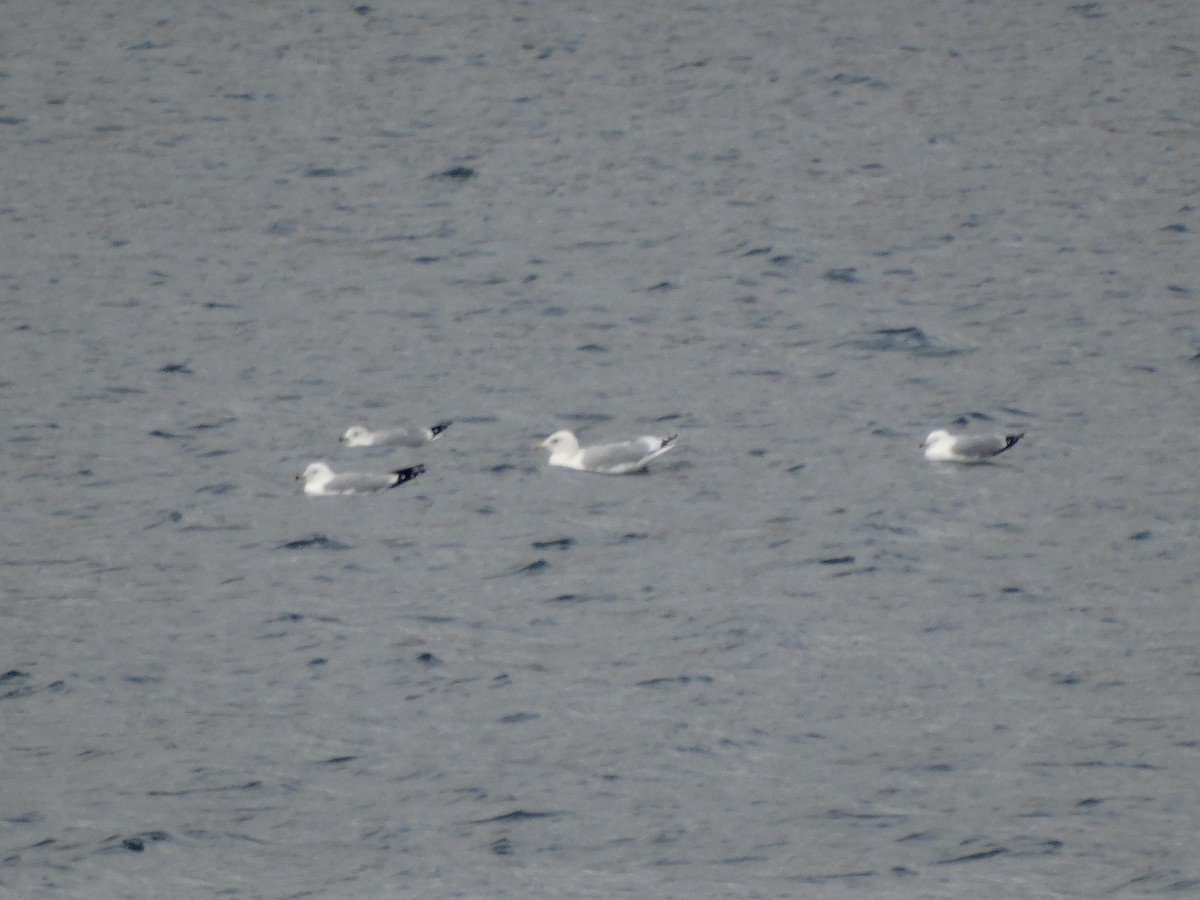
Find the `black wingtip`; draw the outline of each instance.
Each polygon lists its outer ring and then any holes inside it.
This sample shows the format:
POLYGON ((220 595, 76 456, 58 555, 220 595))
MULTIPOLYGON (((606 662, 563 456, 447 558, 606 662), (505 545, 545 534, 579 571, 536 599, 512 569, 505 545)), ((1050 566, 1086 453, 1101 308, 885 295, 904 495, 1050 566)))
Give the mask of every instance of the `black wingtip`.
POLYGON ((664 448, 671 444, 678 438, 678 434, 672 434, 662 440, 661 448, 664 448))
POLYGON ((1022 433, 1006 436, 1006 442, 1004 448, 1000 452, 1008 449, 1015 445, 1022 437, 1023 439, 1025 433, 1022 433))
POLYGON ((452 421, 444 421, 436 424, 430 427, 431 436, 431 440, 437 437, 449 427, 452 423, 452 421))
POLYGON ((397 477, 397 481, 389 487, 396 487, 414 479, 425 472, 425 466, 421 464, 400 469, 393 472, 397 477))

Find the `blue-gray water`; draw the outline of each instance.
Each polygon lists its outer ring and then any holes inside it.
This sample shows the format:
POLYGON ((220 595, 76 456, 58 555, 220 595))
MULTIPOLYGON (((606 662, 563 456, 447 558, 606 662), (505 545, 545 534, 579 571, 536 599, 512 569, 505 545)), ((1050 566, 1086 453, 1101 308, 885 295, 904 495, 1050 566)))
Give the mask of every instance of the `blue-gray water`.
POLYGON ((1128 897, 1200 893, 1200 685, 1197 270, 1200 191, 1200 24, 1191 0, 1127 3, 873 2, 653 3, 13 2, 0 29, 0 395, 4 457, 0 565, 0 896, 17 898, 552 897, 1128 897), (563 426, 593 441, 678 431, 680 444, 643 475, 614 479, 547 468, 530 443, 563 426), (345 470, 425 463, 427 475, 380 497, 304 499, 293 477, 316 458, 345 470), (916 447, 931 428, 1023 430, 1027 438, 990 466, 929 465, 916 447), (350 423, 456 422, 428 448, 350 451, 335 440, 350 423))

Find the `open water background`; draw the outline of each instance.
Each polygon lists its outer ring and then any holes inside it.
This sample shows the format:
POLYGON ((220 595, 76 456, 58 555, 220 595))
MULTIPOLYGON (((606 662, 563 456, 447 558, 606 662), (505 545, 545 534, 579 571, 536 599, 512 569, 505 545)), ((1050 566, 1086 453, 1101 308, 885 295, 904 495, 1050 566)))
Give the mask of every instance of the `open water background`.
POLYGON ((607 2, 8 2, 0 4, 0 459, 0 896, 17 898, 554 897, 1128 897, 1200 894, 1200 687, 1197 268, 1200 191, 1200 17, 1193 2, 607 2), (591 441, 679 431, 681 444, 644 475, 613 479, 547 468, 530 443, 563 426, 591 441), (293 476, 321 457, 343 470, 426 463, 422 479, 379 497, 304 499, 293 476), (916 446, 934 426, 1026 431, 1026 439, 990 466, 928 465, 916 446), (348 424, 445 419, 455 426, 423 450, 342 450, 335 439, 348 424))

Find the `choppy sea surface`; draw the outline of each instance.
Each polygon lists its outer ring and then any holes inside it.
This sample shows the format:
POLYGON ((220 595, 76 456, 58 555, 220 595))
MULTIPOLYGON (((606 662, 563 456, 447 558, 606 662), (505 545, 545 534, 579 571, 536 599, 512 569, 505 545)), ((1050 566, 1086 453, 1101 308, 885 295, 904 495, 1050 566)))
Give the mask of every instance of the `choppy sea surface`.
POLYGON ((16 2, 4 3, 0 43, 0 391, 3 511, 0 529, 0 896, 16 898, 565 897, 1131 897, 1200 894, 1200 553, 1200 278, 1200 22, 1190 1, 1019 4, 936 0, 727 3, 609 2, 16 2), (564 426, 591 442, 678 432, 678 447, 637 476, 606 477, 549 468, 530 444, 564 426), (294 476, 320 458, 342 471, 425 464, 422 478, 374 497, 304 498, 294 476), (917 444, 939 426, 1027 435, 991 465, 928 464, 917 444), (345 449, 336 439, 349 424, 455 423, 425 448, 345 449))

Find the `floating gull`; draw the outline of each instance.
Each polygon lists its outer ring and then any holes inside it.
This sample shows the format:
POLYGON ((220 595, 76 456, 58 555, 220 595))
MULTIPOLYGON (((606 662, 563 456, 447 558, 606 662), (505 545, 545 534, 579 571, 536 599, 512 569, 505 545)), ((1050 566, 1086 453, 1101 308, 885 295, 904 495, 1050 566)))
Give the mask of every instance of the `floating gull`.
POLYGON ((629 441, 581 448, 575 435, 570 430, 560 430, 534 445, 534 449, 547 449, 551 451, 549 461, 551 465, 604 474, 623 474, 641 469, 650 461, 672 448, 677 435, 667 437, 643 436, 629 441))
POLYGON ((349 427, 339 440, 350 447, 397 445, 412 447, 418 447, 439 437, 452 423, 446 420, 430 427, 407 425, 372 432, 363 426, 356 425, 349 427))
POLYGON ((386 473, 334 473, 325 462, 313 462, 296 479, 304 481, 304 493, 311 496, 321 496, 366 494, 373 493, 401 485, 424 473, 425 467, 420 464, 386 473))
POLYGON ((975 463, 984 461, 1012 447, 1023 437, 1024 433, 1012 435, 957 436, 940 429, 931 432, 921 446, 925 451, 926 458, 933 461, 948 461, 964 463, 975 463))

